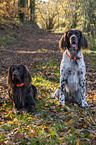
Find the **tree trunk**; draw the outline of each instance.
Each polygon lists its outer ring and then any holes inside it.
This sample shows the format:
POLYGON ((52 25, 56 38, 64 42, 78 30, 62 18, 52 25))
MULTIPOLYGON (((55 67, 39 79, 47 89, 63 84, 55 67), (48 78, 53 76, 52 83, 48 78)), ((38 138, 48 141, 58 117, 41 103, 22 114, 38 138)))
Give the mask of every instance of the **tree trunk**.
POLYGON ((76 12, 73 16, 73 21, 72 22, 71 29, 74 28, 78 27, 77 26, 77 14, 76 12))
POLYGON ((31 13, 31 16, 30 21, 34 22, 35 20, 35 0, 30 0, 30 7, 31 11, 30 9, 31 13))
MULTIPOLYGON (((21 8, 19 9, 26 8, 26 0, 19 0, 18 5, 18 6, 21 8)), ((19 10, 19 17, 22 22, 25 23, 25 13, 22 13, 21 10, 19 10)))

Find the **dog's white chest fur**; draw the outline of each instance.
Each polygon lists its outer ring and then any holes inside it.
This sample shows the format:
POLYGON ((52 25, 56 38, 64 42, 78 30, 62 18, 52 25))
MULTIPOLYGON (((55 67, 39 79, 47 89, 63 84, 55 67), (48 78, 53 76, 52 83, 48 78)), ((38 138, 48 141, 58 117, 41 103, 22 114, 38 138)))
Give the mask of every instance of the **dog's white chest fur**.
MULTIPOLYGON (((66 51, 65 51, 63 55, 63 58, 61 62, 61 66, 59 67, 61 67, 60 71, 62 71, 60 73, 65 75, 66 73, 66 76, 64 76, 66 80, 65 88, 67 92, 71 92, 72 93, 79 90, 77 89, 80 88, 79 77, 81 72, 83 68, 83 65, 85 67, 84 61, 82 61, 82 58, 77 60, 71 59, 67 56, 66 51)), ((82 56, 83 58, 83 55, 82 56)))
POLYGON ((71 70, 71 72, 69 72, 69 76, 68 76, 66 85, 65 86, 67 92, 74 92, 78 90, 79 84, 78 72, 76 70, 72 70, 70 66, 69 70, 71 70))

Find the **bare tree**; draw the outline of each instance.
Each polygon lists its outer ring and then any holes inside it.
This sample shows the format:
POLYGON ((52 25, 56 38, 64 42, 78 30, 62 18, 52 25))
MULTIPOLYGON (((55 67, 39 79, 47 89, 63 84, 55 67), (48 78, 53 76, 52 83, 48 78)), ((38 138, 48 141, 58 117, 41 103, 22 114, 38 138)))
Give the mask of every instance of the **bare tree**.
POLYGON ((21 11, 23 10, 20 9, 25 8, 26 8, 26 0, 19 0, 18 3, 19 9, 20 7, 19 12, 19 17, 22 22, 25 23, 25 13, 21 11))
POLYGON ((31 16, 30 21, 33 21, 34 23, 35 17, 35 0, 30 0, 30 7, 31 11, 30 9, 31 13, 31 16))

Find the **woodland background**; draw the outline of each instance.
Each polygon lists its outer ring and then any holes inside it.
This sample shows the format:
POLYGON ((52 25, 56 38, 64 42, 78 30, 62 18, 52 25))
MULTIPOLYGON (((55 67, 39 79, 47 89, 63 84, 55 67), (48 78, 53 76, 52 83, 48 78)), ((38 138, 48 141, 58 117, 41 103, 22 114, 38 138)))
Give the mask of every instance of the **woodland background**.
POLYGON ((96 40, 96 2, 93 0, 50 0, 46 2, 38 0, 0 0, 0 144, 3 145, 7 144, 10 145, 14 144, 18 145, 22 144, 41 145, 54 145, 52 144, 61 145, 96 145, 96 44, 95 46, 96 40), (67 102, 65 107, 58 107, 59 98, 54 98, 51 94, 60 86, 59 82, 60 74, 60 63, 62 58, 62 54, 59 49, 58 43, 62 35, 70 28, 76 28, 82 31, 86 36, 88 40, 89 44, 89 50, 82 50, 84 56, 86 67, 86 96, 89 107, 88 109, 83 109, 76 105, 77 104, 73 105, 67 102), (32 82, 37 88, 38 92, 38 96, 36 100, 37 108, 33 114, 25 112, 27 111, 22 109, 19 113, 17 110, 13 110, 13 106, 11 101, 8 95, 8 90, 7 79, 8 69, 11 65, 17 63, 21 63, 27 66, 30 71, 32 78, 32 82))
POLYGON ((96 28, 96 2, 93 0, 63 0, 50 0, 46 2, 44 0, 43 2, 39 0, 2 0, 0 1, 0 5, 1 11, 0 9, 1 24, 3 24, 5 20, 5 19, 11 22, 12 21, 15 23, 20 22, 20 20, 24 23, 28 22, 26 21, 31 21, 36 23, 40 28, 45 29, 51 31, 65 31, 72 28, 76 28, 81 30, 85 33, 86 33, 88 37, 91 42, 91 47, 95 48, 93 47, 95 46, 96 28))

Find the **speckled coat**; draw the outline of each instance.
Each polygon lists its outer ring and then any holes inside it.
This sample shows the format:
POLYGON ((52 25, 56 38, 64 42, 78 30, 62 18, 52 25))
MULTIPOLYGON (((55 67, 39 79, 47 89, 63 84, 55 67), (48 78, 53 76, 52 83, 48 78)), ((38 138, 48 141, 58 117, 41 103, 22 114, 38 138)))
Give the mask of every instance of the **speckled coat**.
POLYGON ((66 100, 70 102, 76 103, 82 106, 82 107, 86 107, 88 106, 85 95, 85 82, 86 84, 85 77, 86 70, 85 65, 83 55, 80 50, 79 54, 78 52, 78 57, 80 57, 80 59, 75 59, 77 60, 71 59, 67 56, 68 50, 66 50, 63 54, 63 56, 60 67, 60 102, 59 104, 64 106, 65 104, 65 98, 66 96, 66 100))

